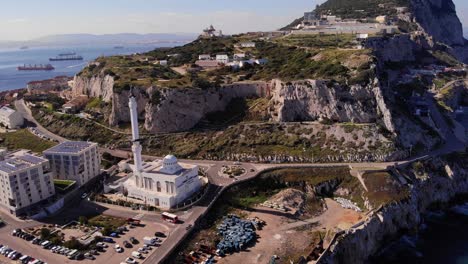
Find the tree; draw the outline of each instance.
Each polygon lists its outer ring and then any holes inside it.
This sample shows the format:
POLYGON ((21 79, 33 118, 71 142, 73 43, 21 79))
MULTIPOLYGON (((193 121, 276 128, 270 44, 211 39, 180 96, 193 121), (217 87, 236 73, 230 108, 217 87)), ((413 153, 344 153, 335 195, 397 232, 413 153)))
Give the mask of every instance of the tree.
POLYGON ((83 248, 83 244, 82 244, 74 237, 73 236, 70 240, 63 243, 64 246, 71 249, 75 249, 79 250, 83 248))
POLYGON ((101 230, 102 235, 107 236, 111 234, 112 232, 112 228, 108 226, 105 226, 102 230, 102 232, 101 230))
POLYGON ((86 225, 88 222, 88 218, 85 216, 80 216, 78 220, 81 225, 86 225))
POLYGON ((50 230, 46 228, 42 228, 40 231, 40 235, 42 240, 46 240, 49 239, 50 235, 51 235, 51 231, 50 230))

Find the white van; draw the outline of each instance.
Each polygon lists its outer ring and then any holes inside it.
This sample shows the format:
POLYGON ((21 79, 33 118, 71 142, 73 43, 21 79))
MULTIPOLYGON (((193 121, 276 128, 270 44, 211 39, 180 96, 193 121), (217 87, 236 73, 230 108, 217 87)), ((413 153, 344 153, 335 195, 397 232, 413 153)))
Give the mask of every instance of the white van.
POLYGON ((41 246, 44 248, 51 244, 51 242, 49 241, 45 241, 41 243, 41 246))
POLYGON ((136 251, 133 251, 132 254, 132 256, 138 259, 139 259, 143 258, 142 254, 136 251))
POLYGON ((73 250, 67 254, 67 257, 70 259, 74 257, 78 252, 78 250, 74 249, 76 250, 73 250))

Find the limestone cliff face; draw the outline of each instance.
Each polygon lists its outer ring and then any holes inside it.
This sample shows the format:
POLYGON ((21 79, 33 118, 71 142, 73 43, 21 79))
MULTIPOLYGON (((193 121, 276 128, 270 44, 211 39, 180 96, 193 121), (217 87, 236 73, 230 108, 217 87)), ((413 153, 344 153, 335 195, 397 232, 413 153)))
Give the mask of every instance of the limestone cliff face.
POLYGON ((463 36, 463 30, 462 25, 457 15, 454 3, 450 0, 411 0, 411 7, 415 22, 417 22, 429 35, 433 37, 435 41, 441 42, 451 46, 461 46, 465 45, 465 40, 463 36))
POLYGON ((445 162, 433 161, 442 171, 446 171, 448 176, 437 173, 431 173, 427 178, 421 179, 414 183, 412 193, 409 199, 403 202, 395 203, 373 213, 363 222, 359 225, 347 231, 334 242, 317 263, 328 264, 341 263, 365 263, 368 258, 374 254, 385 240, 392 236, 396 236, 400 230, 416 230, 421 223, 421 213, 425 212, 431 204, 442 202, 447 202, 454 198, 457 194, 464 194, 468 193, 468 170, 461 165, 450 165, 445 162))
MULTIPOLYGON (((145 110, 146 114, 145 129, 153 133, 179 132, 188 130, 192 128, 207 114, 211 112, 223 111, 232 99, 236 98, 257 97, 262 96, 266 89, 268 83, 262 82, 256 83, 242 83, 216 88, 205 90, 195 88, 179 89, 164 89, 160 90, 161 103, 157 104, 147 104, 145 110)), ((154 92, 154 88, 149 90, 150 93, 154 92)))
POLYGON ((277 80, 272 82, 272 97, 271 101, 272 109, 272 118, 276 121, 280 122, 303 121, 313 121, 321 119, 327 119, 338 122, 373 123, 377 118, 377 103, 374 96, 372 86, 364 86, 356 85, 345 87, 335 84, 331 84, 325 81, 315 80, 310 80, 288 83, 277 80))
POLYGON ((78 75, 74 77, 73 96, 83 95, 87 95, 91 97, 101 97, 104 101, 108 102, 112 101, 113 94, 114 78, 108 75, 104 76, 94 76, 90 78, 84 77, 78 75))

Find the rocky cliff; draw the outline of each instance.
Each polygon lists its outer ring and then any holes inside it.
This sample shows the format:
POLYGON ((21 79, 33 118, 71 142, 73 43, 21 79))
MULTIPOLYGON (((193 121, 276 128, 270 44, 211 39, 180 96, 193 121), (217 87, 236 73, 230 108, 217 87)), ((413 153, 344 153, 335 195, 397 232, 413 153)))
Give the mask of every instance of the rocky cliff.
POLYGON ((459 194, 464 194, 468 193, 468 169, 465 161, 457 159, 454 161, 447 161, 453 158, 443 159, 435 158, 424 163, 432 168, 424 172, 418 172, 413 169, 407 169, 406 174, 415 175, 410 198, 402 202, 393 204, 375 211, 364 221, 339 236, 324 254, 317 263, 324 263, 328 264, 339 263, 365 263, 370 256, 374 255, 382 244, 388 239, 398 235, 398 233, 404 230, 414 230, 418 228, 421 223, 421 214, 426 211, 429 206, 435 203, 444 203, 449 201, 459 194))
MULTIPOLYGON (((273 121, 282 122, 329 120, 336 122, 375 123, 380 113, 387 118, 385 124, 388 130, 393 131, 393 126, 387 109, 380 93, 377 80, 366 86, 358 85, 344 86, 327 81, 309 80, 285 83, 279 80, 274 80, 270 82, 252 82, 238 83, 204 90, 195 88, 175 89, 163 89, 155 87, 133 89, 133 93, 137 98, 140 119, 145 121, 145 128, 152 133, 180 132, 191 129, 208 113, 224 110, 233 98, 266 97, 270 99, 269 112, 273 121)), ((130 92, 126 91, 113 92, 112 77, 106 76, 100 78, 96 77, 87 80, 76 76, 73 90, 75 94, 84 94, 95 97, 102 97, 104 101, 112 102, 112 109, 109 119, 110 125, 129 122, 128 99, 130 92)))
POLYGON ((418 23, 435 41, 444 43, 451 46, 465 46, 465 40, 463 36, 463 28, 456 12, 455 6, 452 0, 411 0, 411 5, 412 13, 414 16, 414 21, 418 23))
POLYGON ((276 80, 272 82, 272 96, 271 103, 273 120, 280 122, 303 121, 313 121, 323 119, 327 119, 336 122, 373 123, 377 120, 377 104, 375 96, 373 92, 373 85, 364 86, 360 85, 354 85, 347 87, 320 80, 309 80, 297 82, 287 83, 276 80))

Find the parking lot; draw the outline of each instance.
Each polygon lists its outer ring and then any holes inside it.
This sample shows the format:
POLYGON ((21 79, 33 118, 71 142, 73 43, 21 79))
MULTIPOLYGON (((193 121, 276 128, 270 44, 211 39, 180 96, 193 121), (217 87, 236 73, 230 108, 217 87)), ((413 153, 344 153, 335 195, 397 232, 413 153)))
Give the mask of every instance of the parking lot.
MULTIPOLYGON (((70 260, 65 256, 58 253, 54 253, 49 249, 44 249, 41 245, 37 245, 20 237, 11 235, 14 229, 21 228, 25 231, 27 227, 41 226, 43 224, 36 222, 17 222, 11 218, 7 225, 0 229, 0 244, 20 253, 42 261, 49 264, 78 263, 102 263, 117 264, 125 262, 126 258, 131 257, 135 259, 137 263, 142 263, 147 256, 157 250, 157 247, 152 247, 152 249, 142 251, 142 259, 137 259, 131 255, 133 251, 137 251, 144 246, 143 237, 153 237, 156 231, 162 232, 169 237, 174 225, 160 220, 158 216, 146 217, 146 219, 153 218, 158 221, 153 220, 149 221, 142 220, 141 226, 131 228, 127 226, 128 231, 125 232, 118 237, 112 238, 115 242, 111 243, 104 243, 109 246, 102 252, 98 252, 98 255, 95 255, 95 260, 86 259, 80 260, 70 260), (124 241, 130 242, 131 236, 138 240, 133 242, 137 244, 130 243, 130 248, 124 247, 124 241), (114 249, 117 244, 124 250, 120 254, 114 249)), ((0 263, 21 263, 17 260, 12 260, 0 254, 0 263)), ((164 243, 164 238, 162 238, 162 243, 164 243)))

